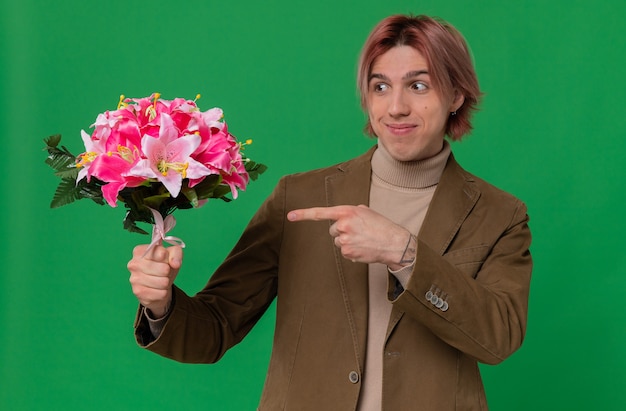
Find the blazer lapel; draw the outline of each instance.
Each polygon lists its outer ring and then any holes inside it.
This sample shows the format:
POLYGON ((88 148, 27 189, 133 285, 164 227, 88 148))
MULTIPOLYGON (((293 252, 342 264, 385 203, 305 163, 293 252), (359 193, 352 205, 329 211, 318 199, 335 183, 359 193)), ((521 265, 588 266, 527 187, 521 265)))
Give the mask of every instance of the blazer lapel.
POLYGON ((428 210, 418 237, 433 249, 443 255, 449 246, 462 224, 473 208, 480 196, 480 192, 471 184, 472 178, 458 164, 451 153, 428 210))
MULTIPOLYGON (((432 199, 418 236, 423 241, 433 249, 443 255, 463 223, 473 208, 480 196, 480 192, 471 183, 473 177, 465 172, 456 161, 451 152, 445 168, 432 199)), ((404 313, 394 307, 387 330, 386 339, 388 339, 404 313)))
MULTIPOLYGON (((340 250, 334 247, 336 264, 347 316, 351 329, 355 352, 360 367, 364 366, 365 349, 367 334, 368 297, 367 264, 353 263, 342 256, 340 250)), ((375 149, 373 147, 365 154, 353 160, 338 166, 338 172, 326 178, 326 193, 328 206, 369 204, 369 198, 371 174, 371 157, 375 149)))

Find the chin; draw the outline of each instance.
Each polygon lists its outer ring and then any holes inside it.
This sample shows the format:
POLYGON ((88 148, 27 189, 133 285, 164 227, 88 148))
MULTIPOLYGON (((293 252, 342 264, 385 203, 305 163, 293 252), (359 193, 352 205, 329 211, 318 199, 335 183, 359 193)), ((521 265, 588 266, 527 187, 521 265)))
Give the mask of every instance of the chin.
POLYGON ((406 147, 401 145, 389 147, 387 144, 385 147, 388 152, 395 160, 404 162, 420 160, 429 157, 429 155, 424 154, 424 149, 417 148, 413 147, 406 147))
POLYGON ((404 162, 408 162, 417 161, 423 159, 419 156, 415 155, 407 155, 403 156, 394 156, 394 157, 397 161, 404 162))
POLYGON ((410 161, 414 161, 418 156, 417 156, 412 153, 406 151, 400 150, 387 150, 391 156, 391 157, 397 161, 405 162, 410 161))

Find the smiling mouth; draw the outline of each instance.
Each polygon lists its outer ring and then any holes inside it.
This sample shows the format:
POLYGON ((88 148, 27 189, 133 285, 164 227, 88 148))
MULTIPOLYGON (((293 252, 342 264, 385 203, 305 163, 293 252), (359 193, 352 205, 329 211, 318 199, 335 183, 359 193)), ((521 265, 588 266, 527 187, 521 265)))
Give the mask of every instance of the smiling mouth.
POLYGON ((388 130, 392 132, 394 134, 403 135, 401 134, 406 134, 411 131, 415 129, 417 127, 416 125, 406 124, 387 124, 386 126, 388 130))

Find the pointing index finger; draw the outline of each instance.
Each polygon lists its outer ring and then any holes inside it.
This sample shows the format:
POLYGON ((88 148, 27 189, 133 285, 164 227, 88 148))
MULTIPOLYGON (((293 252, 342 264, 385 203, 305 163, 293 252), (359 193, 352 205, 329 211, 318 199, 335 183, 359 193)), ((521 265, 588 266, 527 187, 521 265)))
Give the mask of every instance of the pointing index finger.
POLYGON ((334 206, 332 207, 315 207, 304 209, 299 209, 290 211, 287 216, 289 221, 310 221, 333 220, 335 221, 348 214, 348 211, 351 206, 334 206))

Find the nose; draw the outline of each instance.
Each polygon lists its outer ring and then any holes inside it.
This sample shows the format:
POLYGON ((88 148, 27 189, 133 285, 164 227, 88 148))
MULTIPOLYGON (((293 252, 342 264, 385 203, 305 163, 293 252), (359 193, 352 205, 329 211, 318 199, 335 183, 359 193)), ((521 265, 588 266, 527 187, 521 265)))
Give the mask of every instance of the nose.
POLYGON ((390 100, 388 110, 390 116, 395 117, 399 117, 406 116, 410 114, 410 105, 408 101, 408 97, 405 93, 405 90, 395 90, 390 97, 390 100))

